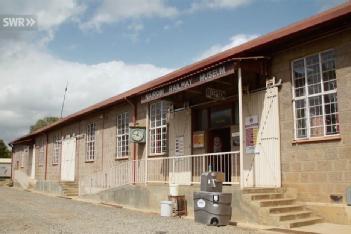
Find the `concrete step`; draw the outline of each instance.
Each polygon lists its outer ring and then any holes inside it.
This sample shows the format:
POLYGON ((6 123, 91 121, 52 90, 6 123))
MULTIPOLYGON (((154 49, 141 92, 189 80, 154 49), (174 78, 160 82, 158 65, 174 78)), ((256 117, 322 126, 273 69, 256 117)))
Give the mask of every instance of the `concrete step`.
POLYGON ((78 193, 64 193, 65 196, 70 197, 78 196, 78 193))
POLYGON ((281 205, 279 206, 265 207, 268 208, 270 214, 283 213, 287 213, 295 211, 300 211, 304 210, 304 206, 300 204, 294 204, 290 205, 281 205))
POLYGON ((61 184, 61 186, 68 187, 78 187, 78 184, 61 184))
POLYGON ((291 198, 279 198, 275 199, 259 200, 257 201, 260 207, 270 207, 274 206, 289 205, 293 204, 296 200, 297 199, 291 198))
POLYGON ((80 190, 76 189, 63 189, 64 192, 77 192, 80 190))
POLYGON ((246 195, 251 197, 251 200, 255 201, 260 200, 274 199, 279 198, 283 198, 284 196, 284 194, 282 193, 254 193, 252 194, 246 194, 246 195))
POLYGON ((311 216, 312 212, 307 210, 303 210, 299 211, 293 211, 285 213, 275 213, 270 215, 277 219, 277 221, 285 221, 299 219, 303 218, 301 219, 307 218, 311 216))
POLYGON ((292 228, 304 226, 314 224, 319 222, 323 219, 322 218, 315 216, 311 217, 305 218, 301 218, 293 220, 284 221, 280 222, 280 226, 286 228, 292 228))
POLYGON ((73 194, 78 194, 80 192, 76 191, 72 191, 68 190, 70 191, 63 191, 64 194, 75 193, 73 194))
POLYGON ((242 193, 245 194, 255 194, 260 193, 258 194, 267 193, 280 193, 284 192, 283 188, 246 188, 244 189, 243 189, 242 193))
POLYGON ((62 186, 62 189, 67 190, 78 190, 78 187, 68 187, 62 186))

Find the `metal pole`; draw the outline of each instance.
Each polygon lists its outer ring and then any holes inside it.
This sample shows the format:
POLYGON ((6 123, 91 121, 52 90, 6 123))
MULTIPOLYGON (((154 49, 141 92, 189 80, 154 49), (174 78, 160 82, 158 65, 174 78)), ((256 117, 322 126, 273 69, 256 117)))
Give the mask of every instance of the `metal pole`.
POLYGON ((145 159, 145 184, 147 183, 148 167, 148 162, 149 146, 149 104, 147 104, 146 109, 147 107, 146 114, 146 144, 145 149, 146 153, 145 157, 144 161, 145 159))
POLYGON ((68 87, 68 81, 67 81, 64 94, 62 106, 61 111, 60 117, 62 118, 63 114, 63 112, 65 100, 66 95, 68 87))
POLYGON ((238 74, 238 90, 239 108, 239 122, 240 140, 240 187, 243 188, 244 186, 243 164, 244 163, 243 158, 243 142, 244 144, 243 137, 243 111, 242 94, 243 96, 242 89, 242 73, 241 68, 239 63, 238 74))

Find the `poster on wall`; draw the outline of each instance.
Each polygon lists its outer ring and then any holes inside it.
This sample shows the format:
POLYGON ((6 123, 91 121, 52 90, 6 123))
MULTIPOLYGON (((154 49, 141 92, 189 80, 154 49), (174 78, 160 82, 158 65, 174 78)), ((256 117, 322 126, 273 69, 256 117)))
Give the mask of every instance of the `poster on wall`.
POLYGON ((194 132, 193 135, 193 148, 203 148, 204 146, 204 141, 205 135, 204 137, 204 132, 194 132))
POLYGON ((257 142, 257 137, 259 126, 258 121, 258 117, 257 115, 253 115, 245 118, 245 131, 246 139, 245 152, 248 154, 254 154, 257 142))
POLYGON ((184 156, 184 136, 177 136, 175 140, 175 156, 184 156))

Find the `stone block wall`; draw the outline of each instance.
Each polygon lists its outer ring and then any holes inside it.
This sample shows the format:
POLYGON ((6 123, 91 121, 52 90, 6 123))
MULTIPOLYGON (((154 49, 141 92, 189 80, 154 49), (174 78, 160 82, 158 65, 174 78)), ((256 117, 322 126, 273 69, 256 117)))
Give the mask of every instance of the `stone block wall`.
POLYGON ((337 34, 287 49, 273 55, 272 66, 272 73, 278 80, 282 78, 283 82, 279 92, 280 112, 281 146, 281 156, 282 178, 283 186, 298 188, 298 198, 303 201, 324 202, 332 202, 330 198, 330 194, 341 194, 345 197, 345 190, 351 183, 351 92, 351 31, 347 30, 337 34), (296 59, 332 48, 336 51, 336 63, 337 89, 340 128, 340 138, 332 141, 318 141, 301 144, 294 143, 294 124, 291 79, 292 81, 291 66, 291 62, 296 59))

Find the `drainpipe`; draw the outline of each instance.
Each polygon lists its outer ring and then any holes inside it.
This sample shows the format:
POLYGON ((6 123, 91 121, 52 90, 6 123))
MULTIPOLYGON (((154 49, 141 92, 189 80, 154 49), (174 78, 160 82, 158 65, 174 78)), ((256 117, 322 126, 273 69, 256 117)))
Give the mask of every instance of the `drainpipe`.
POLYGON ((144 167, 145 177, 145 184, 147 184, 148 166, 148 162, 149 146, 149 133, 148 135, 149 129, 149 103, 147 103, 146 109, 147 107, 146 114, 146 138, 145 153, 146 151, 144 167))
POLYGON ((238 90, 239 108, 239 123, 240 141, 240 185, 241 189, 244 188, 244 184, 243 165, 243 141, 244 143, 243 136, 243 107, 242 94, 243 96, 242 89, 242 74, 241 65, 239 62, 238 73, 238 90))
POLYGON ((46 153, 45 158, 45 180, 47 180, 47 171, 48 159, 47 161, 48 157, 48 133, 45 133, 46 137, 46 144, 45 155, 46 153))
MULTIPOLYGON (((136 178, 136 143, 133 143, 133 184, 135 184, 136 178)), ((133 116, 132 120, 133 122, 133 126, 136 126, 137 112, 137 105, 131 101, 126 97, 125 100, 132 106, 133 110, 133 116)))

